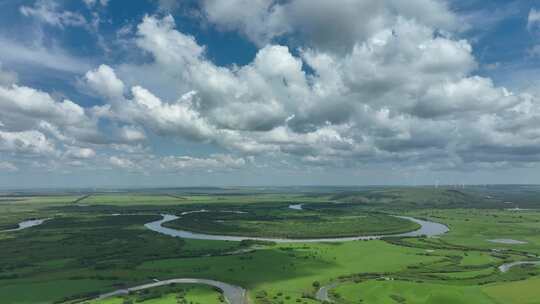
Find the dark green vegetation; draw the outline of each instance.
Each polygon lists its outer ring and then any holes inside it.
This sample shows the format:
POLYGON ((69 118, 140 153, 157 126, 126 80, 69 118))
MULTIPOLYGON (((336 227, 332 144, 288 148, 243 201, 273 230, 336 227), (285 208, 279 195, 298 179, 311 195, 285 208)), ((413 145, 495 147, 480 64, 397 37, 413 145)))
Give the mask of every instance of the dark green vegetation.
MULTIPOLYGON (((337 303, 502 303, 533 304, 540 300, 540 267, 529 265, 517 266, 502 274, 496 267, 511 261, 539 260, 540 250, 540 211, 540 187, 491 186, 470 188, 426 188, 304 189, 273 189, 255 192, 251 189, 203 189, 147 191, 143 194, 136 193, 50 196, 17 195, 0 198, 0 225, 3 229, 17 226, 18 221, 33 218, 53 218, 42 225, 16 232, 0 233, 0 303, 72 303, 127 286, 132 286, 163 279, 188 277, 218 280, 247 288, 253 304, 284 303, 321 303, 314 298, 318 287, 337 282, 329 297, 337 303), (171 238, 145 229, 142 224, 160 218, 159 213, 179 214, 200 209, 213 211, 206 213, 193 213, 186 216, 189 227, 211 232, 277 235, 284 236, 324 233, 345 235, 365 231, 399 231, 409 224, 384 214, 398 214, 430 219, 447 224, 452 230, 439 238, 393 238, 377 241, 358 241, 334 244, 271 244, 267 243, 206 241, 171 238), (527 242, 522 244, 491 243, 491 239, 511 239, 527 242), (290 203, 305 203, 306 212, 286 208, 290 203), (248 212, 240 214, 218 212, 225 210, 248 212), (509 210, 518 207, 532 210, 509 210)), ((93 304, 122 304, 127 302, 153 304, 178 303, 180 294, 191 303, 219 303, 219 294, 209 287, 180 285, 150 290, 146 293, 98 301, 87 301, 93 304)), ((171 224, 184 225, 184 221, 171 224)))
POLYGON ((410 221, 390 216, 386 214, 373 212, 365 212, 353 205, 319 204, 314 202, 301 211, 292 210, 286 207, 278 208, 272 205, 264 206, 245 206, 241 209, 246 213, 216 212, 205 212, 189 214, 164 225, 167 227, 211 234, 231 235, 259 237, 290 238, 313 238, 336 237, 382 234, 391 234, 412 231, 421 227, 417 224, 410 221))

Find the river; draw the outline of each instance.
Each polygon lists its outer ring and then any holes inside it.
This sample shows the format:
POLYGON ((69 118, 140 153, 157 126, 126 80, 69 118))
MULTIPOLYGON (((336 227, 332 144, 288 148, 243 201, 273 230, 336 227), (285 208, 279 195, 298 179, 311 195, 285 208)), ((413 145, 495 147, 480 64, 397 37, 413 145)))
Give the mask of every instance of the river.
POLYGON ((516 261, 518 262, 513 262, 504 264, 498 267, 499 271, 503 272, 503 273, 507 272, 513 267, 521 265, 540 265, 540 261, 516 261))
POLYGON ((0 232, 11 232, 23 230, 29 228, 43 224, 46 221, 50 219, 32 219, 34 220, 29 220, 23 221, 18 224, 18 228, 4 230, 0 230, 0 232))
POLYGON ((198 233, 189 231, 163 227, 162 224, 179 219, 180 217, 169 214, 162 214, 162 219, 145 224, 146 228, 164 235, 189 239, 227 241, 237 241, 252 240, 267 241, 279 243, 301 243, 324 242, 341 242, 361 240, 368 240, 379 239, 385 237, 410 237, 425 236, 430 237, 440 235, 449 231, 448 227, 439 223, 427 221, 405 216, 396 216, 396 217, 412 221, 422 226, 417 230, 405 233, 395 234, 379 235, 363 236, 347 237, 325 238, 291 239, 283 238, 258 237, 236 236, 198 233))
POLYGON ((205 279, 183 278, 179 278, 175 279, 172 279, 155 282, 118 290, 103 294, 97 298, 101 300, 117 296, 126 295, 132 292, 174 284, 201 284, 211 286, 221 290, 226 300, 230 304, 247 304, 246 295, 246 291, 244 288, 219 281, 205 279))

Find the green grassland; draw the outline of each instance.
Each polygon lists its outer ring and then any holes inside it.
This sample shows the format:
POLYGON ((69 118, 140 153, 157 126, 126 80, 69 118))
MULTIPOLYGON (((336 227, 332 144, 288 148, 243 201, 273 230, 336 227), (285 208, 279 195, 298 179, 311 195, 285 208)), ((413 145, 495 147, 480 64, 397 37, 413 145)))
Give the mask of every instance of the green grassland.
POLYGON ((540 287, 540 279, 536 278, 534 279, 505 283, 494 284, 483 288, 484 293, 495 299, 500 303, 531 304, 536 304, 540 303, 540 287))
POLYGON ((58 212, 52 208, 56 207, 65 206, 73 203, 82 196, 67 195, 65 196, 14 196, 0 197, 0 230, 16 228, 18 223, 26 219, 39 218, 47 218, 55 215, 58 212))
POLYGON ((540 210, 511 211, 505 210, 466 209, 442 210, 429 210, 415 213, 416 215, 443 222, 450 226, 450 231, 442 237, 442 240, 457 245, 486 249, 495 248, 511 250, 521 250, 540 255, 540 210), (527 243, 524 244, 513 244, 493 243, 489 241, 494 239, 511 239, 527 243))
POLYGON ((211 206, 233 204, 237 205, 242 204, 265 203, 283 203, 288 201, 295 202, 322 202, 327 201, 323 198, 315 197, 306 197, 301 194, 255 194, 257 195, 249 194, 206 195, 202 194, 157 194, 135 193, 119 193, 115 194, 92 194, 79 203, 87 205, 108 205, 123 206, 146 205, 194 205, 192 204, 203 206, 208 203, 211 206))
POLYGON ((408 265, 412 265, 427 261, 431 262, 437 260, 437 257, 425 257, 421 255, 421 250, 394 246, 382 241, 357 241, 338 244, 307 244, 275 245, 251 253, 239 255, 215 257, 159 260, 143 263, 139 269, 151 272, 161 272, 166 273, 171 277, 209 277, 237 284, 251 290, 253 294, 263 291, 273 294, 285 292, 290 296, 296 298, 301 297, 304 292, 311 292, 314 281, 325 282, 343 275, 353 275, 359 272, 380 273, 405 271, 408 265))
POLYGON ((493 303, 492 299, 482 291, 481 287, 477 286, 454 286, 446 284, 422 283, 399 281, 370 281, 358 283, 349 283, 340 286, 333 291, 333 296, 339 299, 343 303, 359 303, 382 304, 408 303, 429 304, 467 304, 471 303, 482 304, 489 304, 493 303))
MULTIPOLYGON (((197 285, 181 285, 153 289, 143 293, 97 301, 91 299, 101 293, 164 279, 188 277, 218 280, 247 288, 251 304, 321 303, 314 298, 319 285, 336 284, 329 294, 335 303, 511 303, 526 304, 539 303, 540 267, 523 264, 503 274, 496 268, 507 261, 540 260, 540 213, 528 187, 523 201, 531 210, 509 211, 504 191, 487 189, 379 188, 318 193, 314 192, 251 193, 244 189, 240 192, 206 194, 196 193, 139 193, 45 196, 13 196, 0 198, 0 227, 12 227, 22 220, 33 218, 52 218, 42 225, 15 232, 0 232, 0 302, 8 304, 59 303, 123 304, 128 301, 135 303, 187 303, 221 303, 219 293, 208 287, 197 285), (294 243, 285 244, 192 240, 168 237, 145 229, 143 224, 160 218, 161 213, 177 214, 202 209, 211 212, 190 214, 184 219, 170 224, 208 232, 276 236, 344 235, 376 231, 395 231, 415 229, 410 222, 398 220, 388 214, 408 215, 444 223, 451 227, 448 233, 436 238, 390 238, 379 240, 336 243, 294 243), (492 239, 516 239, 527 243, 510 245, 488 242, 492 239), (287 206, 294 203, 305 203, 305 211, 290 210, 287 206), (222 213, 223 209, 247 212, 243 214, 222 213)), ((518 191, 508 191, 513 203, 521 205, 518 191)))

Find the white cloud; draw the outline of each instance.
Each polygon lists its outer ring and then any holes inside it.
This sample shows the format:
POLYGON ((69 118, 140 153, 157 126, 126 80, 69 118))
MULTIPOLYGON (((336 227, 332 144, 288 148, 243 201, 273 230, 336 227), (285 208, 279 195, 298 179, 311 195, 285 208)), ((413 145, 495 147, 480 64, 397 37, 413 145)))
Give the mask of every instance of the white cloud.
POLYGON ((118 79, 113 69, 106 65, 100 65, 97 69, 89 71, 85 74, 85 79, 88 86, 97 93, 112 100, 117 99, 121 99, 123 95, 124 89, 124 83, 118 79))
POLYGON ((33 17, 44 23, 54 26, 62 28, 66 26, 80 26, 84 27, 88 25, 86 19, 81 14, 69 11, 62 11, 57 3, 53 0, 39 0, 32 6, 21 6, 20 11, 23 15, 29 17, 33 17))
POLYGON ((118 134, 119 132, 119 137, 122 141, 130 143, 133 142, 138 142, 142 141, 146 139, 146 136, 143 130, 140 129, 132 126, 124 126, 119 129, 118 134))
POLYGON ((242 158, 235 158, 230 155, 216 154, 218 155, 212 155, 207 158, 202 158, 187 156, 171 156, 162 158, 160 162, 162 169, 169 170, 184 170, 197 169, 214 170, 237 169, 246 165, 246 161, 242 158))
POLYGON ((51 70, 75 73, 81 73, 89 70, 90 66, 86 60, 72 56, 64 50, 53 45, 48 47, 38 44, 24 44, 24 43, 0 37, 0 57, 4 63, 11 63, 20 66, 26 66, 46 68, 51 70))
POLYGON ((301 62, 290 54, 286 47, 278 46, 269 46, 259 52, 253 64, 234 70, 215 66, 204 57, 204 47, 198 45, 193 38, 174 30, 174 23, 170 15, 160 20, 153 17, 146 17, 139 27, 138 45, 152 54, 160 67, 159 73, 169 74, 182 82, 176 82, 179 90, 186 88, 185 92, 195 90, 200 101, 198 110, 204 112, 208 111, 208 119, 223 127, 235 129, 269 129, 284 121, 287 116, 279 99, 285 98, 293 102, 293 98, 303 99, 307 84, 304 74, 301 69, 301 62), (285 81, 290 89, 284 87, 285 81))
POLYGON ((142 23, 139 24, 138 29, 139 39, 137 39, 137 44, 140 48, 153 54, 156 60, 162 64, 195 63, 204 52, 204 47, 199 46, 196 42, 194 37, 180 33, 174 29, 175 25, 173 17, 170 14, 161 19, 145 16, 142 23))
POLYGON ((285 20, 287 17, 282 7, 278 5, 273 5, 273 1, 263 0, 236 0, 226 3, 222 1, 208 0, 202 1, 205 15, 210 22, 217 24, 225 30, 237 30, 244 34, 253 41, 260 45, 264 45, 275 37, 288 32, 292 30, 285 20))
POLYGON ((20 170, 12 163, 4 161, 0 161, 0 173, 11 172, 15 172, 20 170))
POLYGON ((529 13, 527 23, 527 28, 529 31, 533 31, 534 30, 540 26, 540 11, 539 11, 534 8, 532 8, 529 13))
MULTIPOLYGON (((218 67, 205 57, 205 47, 198 44, 195 39, 176 30, 172 17, 146 17, 139 26, 137 44, 156 60, 143 66, 122 66, 123 71, 130 71, 130 82, 144 81, 150 73, 181 92, 188 92, 175 103, 164 102, 154 91, 161 92, 159 84, 152 84, 153 92, 140 86, 132 87, 133 100, 127 99, 121 109, 125 119, 163 136, 175 136, 214 143, 231 150, 249 154, 267 153, 291 157, 311 163, 350 161, 392 161, 453 158, 460 159, 486 145, 500 145, 503 154, 502 141, 488 143, 487 138, 524 137, 513 142, 521 149, 528 149, 534 142, 524 138, 536 132, 535 126, 524 126, 519 133, 498 128, 496 124, 485 124, 491 117, 500 123, 510 117, 514 120, 525 120, 525 115, 514 110, 531 100, 527 95, 515 94, 493 84, 490 79, 471 75, 477 67, 469 42, 440 34, 432 27, 436 24, 451 26, 451 17, 435 21, 428 16, 405 18, 409 12, 400 17, 391 18, 377 29, 355 37, 353 46, 345 53, 323 48, 300 48, 300 57, 293 56, 286 46, 270 45, 260 48, 253 62, 243 66, 218 67), (308 64, 315 74, 306 75, 303 64, 308 64), (145 77, 136 78, 139 73, 145 77)), ((489 152, 481 152, 476 161, 490 159, 489 152)), ((384 9, 381 17, 386 17, 389 11, 384 9)))
POLYGON ((115 156, 111 156, 109 159, 109 163, 114 166, 118 168, 125 169, 135 169, 139 168, 139 166, 129 159, 115 156))
POLYGON ((74 147, 68 147, 64 155, 69 158, 81 159, 85 159, 92 158, 96 156, 96 152, 92 149, 88 148, 74 147))
POLYGON ((94 6, 99 3, 99 4, 103 6, 107 6, 110 0, 81 0, 90 8, 94 6))
POLYGON ((504 88, 496 88, 490 79, 475 76, 461 79, 457 82, 447 83, 443 83, 439 86, 432 86, 420 100, 413 111, 420 116, 433 117, 444 115, 463 115, 470 112, 476 115, 480 114, 497 113, 506 108, 509 108, 521 102, 519 96, 516 96, 504 88))
POLYGON ((0 150, 17 153, 23 158, 25 154, 32 155, 40 155, 47 159, 54 159, 62 155, 73 158, 87 158, 95 156, 95 151, 88 148, 77 148, 73 146, 90 143, 102 145, 108 143, 106 136, 100 132, 97 117, 92 117, 93 113, 69 99, 57 100, 47 93, 30 87, 13 84, 9 86, 0 86, 0 150))
MULTIPOLYGON (((95 158, 94 162, 129 170, 150 170, 156 166, 164 170, 219 170, 244 169, 253 155, 287 167, 334 166, 351 167, 360 164, 393 164, 397 166, 443 164, 445 168, 464 166, 470 163, 483 164, 509 162, 537 162, 540 154, 540 111, 538 97, 513 92, 497 86, 488 78, 473 75, 478 67, 469 41, 454 38, 452 34, 459 26, 444 1, 416 0, 404 4, 400 1, 344 1, 342 7, 320 0, 270 1, 235 1, 246 9, 236 14, 220 1, 203 1, 207 20, 227 30, 237 30, 261 45, 252 62, 243 65, 218 66, 208 58, 205 47, 193 37, 177 30, 172 16, 146 16, 138 26, 133 45, 149 55, 150 60, 143 63, 125 63, 115 67, 103 65, 87 72, 81 80, 85 87, 104 99, 105 105, 84 108, 68 100, 57 100, 47 93, 19 85, 0 86, 0 130, 5 133, 38 132, 61 152, 53 153, 84 164, 83 159, 95 158), (151 154, 152 143, 146 144, 147 134, 196 141, 227 152, 206 157, 188 155, 160 157, 151 154), (272 44, 276 37, 284 38, 290 35, 299 39, 290 43, 301 47, 291 50, 288 46, 272 44), (107 138, 100 137, 98 125, 102 122, 108 129, 107 138), (325 16, 340 16, 331 20, 325 16)), ((43 151, 30 143, 15 144, 15 138, 2 141, 3 150, 43 151)))
POLYGON ((142 87, 132 87, 132 93, 134 98, 128 110, 135 120, 141 122, 158 134, 165 135, 181 136, 197 140, 204 140, 212 137, 215 131, 213 127, 195 110, 195 105, 193 99, 193 94, 186 94, 175 103, 164 103, 150 92, 142 87))
POLYGON ((37 131, 9 132, 0 131, 0 151, 26 154, 51 155, 55 153, 56 151, 53 143, 46 138, 45 135, 37 131))
POLYGON ((262 46, 283 35, 298 34, 312 47, 319 49, 346 51, 358 41, 366 39, 374 33, 392 25, 397 14, 408 19, 420 20, 426 25, 443 29, 450 30, 459 27, 457 19, 449 10, 444 1, 424 0, 414 0, 405 2, 398 0, 368 1, 362 0, 350 0, 340 1, 339 5, 333 2, 324 0, 298 0, 285 2, 272 0, 237 0, 226 2, 215 0, 203 0, 202 5, 203 13, 210 22, 225 30, 236 30, 244 34, 253 41, 262 46))
POLYGON ((66 99, 60 102, 55 101, 49 94, 29 87, 14 85, 8 88, 0 86, 0 119, 3 123, 5 128, 16 130, 34 129, 44 121, 48 122, 53 125, 62 128, 62 132, 68 133, 74 136, 84 136, 96 133, 96 127, 95 122, 86 115, 85 109, 73 102, 66 99))

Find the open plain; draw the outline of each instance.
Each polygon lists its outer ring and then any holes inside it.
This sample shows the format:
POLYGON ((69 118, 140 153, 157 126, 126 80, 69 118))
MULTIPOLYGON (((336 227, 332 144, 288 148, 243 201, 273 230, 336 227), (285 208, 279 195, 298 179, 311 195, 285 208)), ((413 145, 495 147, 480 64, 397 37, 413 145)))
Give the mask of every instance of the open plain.
POLYGON ((540 290, 533 288, 540 278, 540 213, 535 208, 540 205, 526 197, 512 199, 525 210, 508 210, 504 191, 478 187, 467 189, 416 187, 380 187, 317 192, 312 189, 292 190, 284 187, 264 192, 247 189, 225 189, 211 193, 178 189, 173 192, 132 192, 50 196, 13 194, 1 199, 0 236, 0 291, 3 303, 87 303, 98 304, 143 303, 151 304, 186 303, 280 304, 333 302, 338 303, 513 303, 531 304, 540 297, 540 290), (175 237, 149 229, 145 224, 159 221, 163 214, 175 215, 175 219, 163 224, 167 228, 210 236, 221 235, 224 239, 175 237), (395 216, 404 216, 447 227, 431 235, 406 235, 421 228, 417 222, 395 216), (16 230, 18 223, 36 219, 48 220, 16 230), (344 238, 328 242, 312 238, 344 238), (274 242, 257 238, 279 238, 285 241, 274 242), (363 240, 348 240, 355 236, 369 236, 363 240), (227 240, 231 236, 242 237, 241 241, 227 240), (515 240, 520 242, 496 242, 492 240, 515 240), (207 284, 207 280, 224 285, 207 284))

